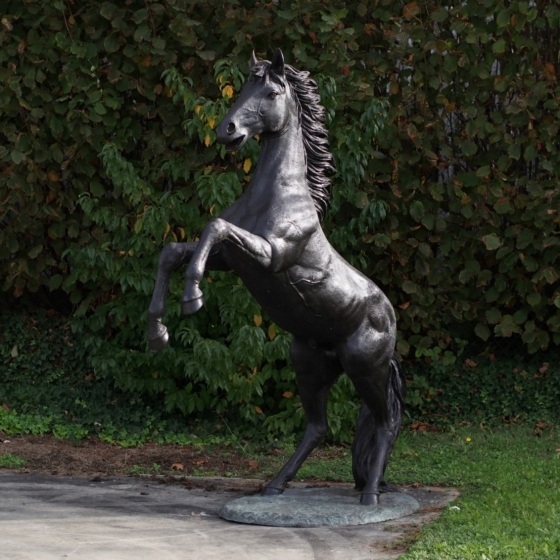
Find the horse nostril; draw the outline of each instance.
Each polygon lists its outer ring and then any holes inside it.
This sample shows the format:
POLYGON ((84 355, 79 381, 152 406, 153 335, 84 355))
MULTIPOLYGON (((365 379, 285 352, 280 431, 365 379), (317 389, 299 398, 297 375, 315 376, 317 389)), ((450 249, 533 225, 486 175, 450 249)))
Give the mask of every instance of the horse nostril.
POLYGON ((236 128, 235 124, 232 122, 230 122, 227 127, 227 129, 226 129, 228 134, 233 134, 231 133, 235 132, 236 128))

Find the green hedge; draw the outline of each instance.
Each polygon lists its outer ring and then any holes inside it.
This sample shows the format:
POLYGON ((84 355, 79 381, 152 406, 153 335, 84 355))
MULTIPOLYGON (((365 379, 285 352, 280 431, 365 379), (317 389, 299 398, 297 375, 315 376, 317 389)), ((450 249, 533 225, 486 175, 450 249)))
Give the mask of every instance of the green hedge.
MULTIPOLYGON (((208 305, 194 317, 179 317, 180 274, 174 279, 168 319, 174 339, 170 348, 156 357, 148 353, 144 342, 146 313, 159 251, 170 240, 195 240, 206 222, 240 194, 259 155, 255 139, 229 160, 215 143, 214 127, 241 86, 252 49, 265 58, 279 45, 292 65, 309 69, 318 82, 327 111, 332 148, 339 171, 334 183, 332 209, 324 226, 335 247, 351 262, 381 284, 397 309, 400 331, 398 349, 403 356, 419 355, 428 350, 454 348, 456 325, 485 341, 514 336, 533 353, 560 343, 558 135, 558 66, 560 7, 543 3, 468 0, 448 9, 435 2, 396 3, 386 0, 358 3, 216 1, 178 0, 80 3, 0 0, 0 264, 3 290, 16 297, 40 290, 65 290, 75 308, 75 328, 87 331, 87 348, 98 374, 112 377, 123 387, 164 395, 167 407, 190 412, 203 409, 223 411, 236 407, 245 419, 293 419, 299 404, 286 360, 287 339, 262 313, 233 275, 211 273, 204 286, 208 305)), ((344 407, 351 399, 351 390, 343 381, 331 406, 344 407)))

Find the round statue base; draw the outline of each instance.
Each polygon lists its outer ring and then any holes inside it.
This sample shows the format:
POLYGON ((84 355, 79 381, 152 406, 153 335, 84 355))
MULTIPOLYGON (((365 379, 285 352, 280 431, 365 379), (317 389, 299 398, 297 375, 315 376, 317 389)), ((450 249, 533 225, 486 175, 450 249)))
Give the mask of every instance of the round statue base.
POLYGON ((379 506, 364 506, 359 504, 360 493, 351 489, 336 487, 321 487, 319 488, 288 489, 280 496, 248 496, 233 500, 222 507, 219 514, 224 519, 240 523, 268 526, 291 527, 349 526, 376 523, 399 518, 413 513, 421 507, 416 499, 404 493, 381 493, 379 506))

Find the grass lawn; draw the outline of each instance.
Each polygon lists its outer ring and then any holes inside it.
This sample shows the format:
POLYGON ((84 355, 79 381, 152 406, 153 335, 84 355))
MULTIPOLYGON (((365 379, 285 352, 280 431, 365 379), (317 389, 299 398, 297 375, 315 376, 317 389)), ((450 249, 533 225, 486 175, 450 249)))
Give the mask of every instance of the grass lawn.
MULTIPOLYGON (((560 431, 550 429, 539 430, 537 436, 529 426, 505 426, 495 430, 463 427, 450 433, 405 432, 400 436, 387 472, 387 480, 398 484, 451 485, 461 489, 462 496, 447 509, 437 521, 422 530, 419 539, 400 560, 560 560, 560 431)), ((311 477, 344 480, 349 480, 350 456, 349 451, 342 457, 328 461, 315 461, 312 457, 300 472, 300 478, 311 477)))

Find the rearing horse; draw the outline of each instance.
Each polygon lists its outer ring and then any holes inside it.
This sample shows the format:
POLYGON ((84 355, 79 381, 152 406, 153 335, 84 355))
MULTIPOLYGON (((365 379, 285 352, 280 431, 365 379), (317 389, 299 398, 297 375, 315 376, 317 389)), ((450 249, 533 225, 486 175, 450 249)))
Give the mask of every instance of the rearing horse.
POLYGON ((371 280, 347 263, 328 242, 319 224, 329 202, 330 177, 335 171, 324 124, 324 108, 320 106, 317 85, 308 75, 285 64, 282 52, 277 48, 271 62, 258 60, 252 55, 251 76, 234 105, 216 129, 218 142, 225 144, 227 151, 238 150, 251 136, 260 135, 262 145, 258 164, 250 183, 240 198, 207 225, 197 243, 172 243, 165 246, 160 257, 155 288, 149 309, 149 346, 156 352, 168 342, 167 328, 160 322, 164 314, 170 273, 188 262, 182 305, 183 314, 195 313, 204 303, 199 285, 205 270, 232 270, 241 278, 252 294, 275 323, 293 335, 290 354, 308 423, 303 439, 294 454, 264 490, 263 495, 281 494, 309 454, 327 434, 327 398, 331 386, 342 372, 346 372, 363 401, 352 450, 354 479, 364 505, 379 504, 379 492, 396 490, 382 478, 400 427, 404 405, 405 385, 402 369, 394 355, 396 324, 394 311, 386 296, 371 280))

